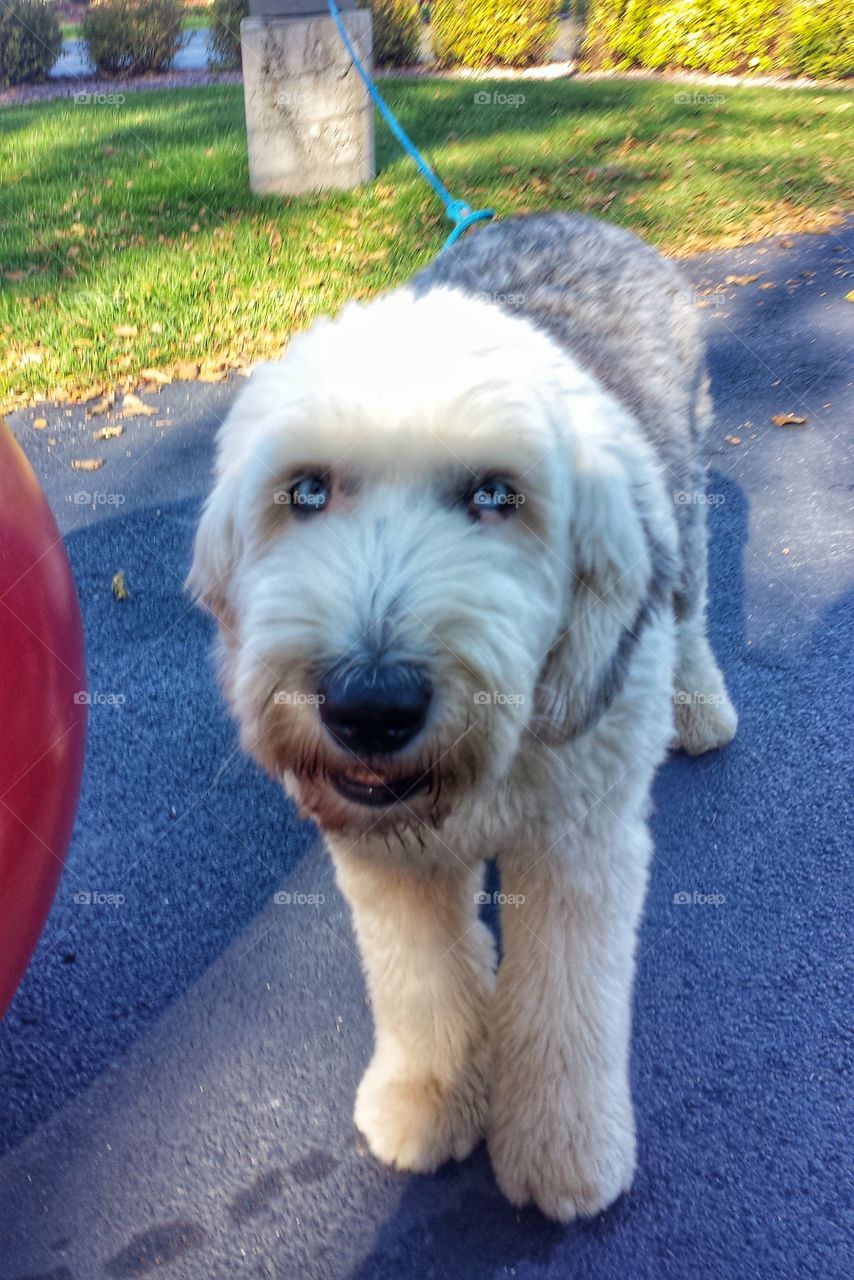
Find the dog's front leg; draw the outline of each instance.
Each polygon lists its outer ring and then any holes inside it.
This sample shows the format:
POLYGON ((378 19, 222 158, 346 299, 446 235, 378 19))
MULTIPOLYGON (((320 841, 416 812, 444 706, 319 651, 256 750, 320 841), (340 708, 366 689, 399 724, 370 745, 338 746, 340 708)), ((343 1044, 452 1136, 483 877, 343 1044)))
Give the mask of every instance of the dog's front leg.
POLYGON ((516 855, 501 860, 503 952, 494 1002, 492 1099, 487 1129, 490 1153, 500 1187, 517 1207, 533 1202, 547 1215, 563 1222, 602 1211, 630 1186, 635 1164, 635 1130, 628 1078, 630 1014, 636 928, 645 893, 650 838, 642 827, 633 833, 615 822, 612 848, 601 843, 601 832, 585 840, 577 833, 543 855, 516 855))
POLYGON ((354 1118, 375 1156, 402 1169, 430 1172, 450 1158, 463 1159, 483 1136, 488 1092, 488 1013, 494 981, 494 946, 488 930, 477 919, 476 898, 481 874, 460 867, 419 873, 375 862, 366 857, 332 848, 338 882, 351 907, 375 1021, 375 1052, 357 1093, 354 1118))

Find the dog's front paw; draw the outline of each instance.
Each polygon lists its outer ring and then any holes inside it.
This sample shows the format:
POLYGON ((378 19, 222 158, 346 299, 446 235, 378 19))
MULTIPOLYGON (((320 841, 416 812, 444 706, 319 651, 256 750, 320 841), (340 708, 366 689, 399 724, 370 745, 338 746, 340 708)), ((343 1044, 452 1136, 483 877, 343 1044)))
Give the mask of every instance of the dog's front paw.
POLYGON ((585 1121, 581 1116, 531 1116, 520 1098, 514 1111, 501 1117, 490 1115, 488 1138, 489 1150, 498 1185, 510 1202, 519 1208, 533 1203, 548 1217, 565 1224, 578 1217, 592 1217, 609 1207, 621 1194, 630 1188, 635 1170, 636 1144, 631 1105, 604 1123, 585 1121))
POLYGON ((404 1075, 391 1073, 376 1055, 360 1084, 356 1098, 354 1116, 356 1126, 366 1138, 371 1151, 377 1158, 402 1170, 425 1173, 433 1172, 450 1158, 461 1160, 468 1156, 483 1136, 487 1104, 486 1076, 481 1064, 472 1065, 462 1079, 449 1084, 443 1083, 430 1073, 404 1075))
POLYGON ((738 719, 736 711, 721 683, 719 688, 711 694, 676 692, 676 746, 691 755, 698 755, 721 747, 732 741, 737 729, 738 719))

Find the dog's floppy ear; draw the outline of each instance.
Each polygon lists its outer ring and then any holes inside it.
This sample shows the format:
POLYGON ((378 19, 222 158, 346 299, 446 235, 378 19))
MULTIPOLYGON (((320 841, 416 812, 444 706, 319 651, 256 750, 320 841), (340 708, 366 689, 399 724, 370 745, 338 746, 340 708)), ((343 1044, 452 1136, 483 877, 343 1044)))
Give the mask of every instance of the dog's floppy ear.
POLYGON ((264 468, 255 457, 266 426, 278 403, 275 392, 279 366, 261 364, 255 371, 250 381, 237 398, 218 430, 214 486, 204 506, 196 534, 192 562, 185 585, 198 604, 214 615, 227 631, 233 627, 234 613, 229 594, 233 572, 254 541, 251 522, 255 512, 248 498, 259 466, 263 475, 264 468))
POLYGON ((634 645, 641 642, 647 615, 672 589, 673 556, 657 538, 654 504, 664 491, 647 445, 633 434, 627 438, 582 437, 571 442, 572 469, 567 566, 568 586, 562 628, 543 665, 537 688, 534 730, 545 742, 567 741, 591 726, 620 689, 634 645))
POLYGON ((226 627, 232 627, 233 612, 229 599, 228 589, 233 570, 243 551, 243 538, 237 527, 237 480, 232 476, 221 474, 205 504, 195 538, 192 562, 185 585, 196 601, 226 627))

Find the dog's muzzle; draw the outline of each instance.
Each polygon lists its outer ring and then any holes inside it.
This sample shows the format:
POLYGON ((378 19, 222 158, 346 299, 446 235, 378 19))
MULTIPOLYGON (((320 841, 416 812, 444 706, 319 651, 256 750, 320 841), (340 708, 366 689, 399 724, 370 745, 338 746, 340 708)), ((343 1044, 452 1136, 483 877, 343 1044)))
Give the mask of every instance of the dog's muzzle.
POLYGON ((376 807, 399 803, 428 784, 429 776, 424 770, 401 777, 391 762, 386 768, 386 759, 395 755, 409 745, 425 725, 432 695, 430 683, 421 668, 408 664, 396 663, 354 667, 335 667, 326 672, 318 684, 320 719, 327 733, 352 759, 352 765, 329 775, 330 781, 340 795, 351 802, 376 807))

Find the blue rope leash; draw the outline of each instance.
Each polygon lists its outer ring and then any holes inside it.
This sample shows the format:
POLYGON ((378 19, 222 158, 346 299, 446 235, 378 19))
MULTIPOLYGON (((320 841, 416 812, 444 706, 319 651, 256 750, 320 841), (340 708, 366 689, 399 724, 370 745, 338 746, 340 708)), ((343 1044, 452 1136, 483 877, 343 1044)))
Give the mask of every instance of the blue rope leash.
POLYGON ((451 245, 475 223, 493 218, 495 211, 488 209, 473 211, 465 201, 454 199, 406 133, 380 94, 372 78, 360 59, 347 32, 335 0, 327 0, 329 10, 341 38, 370 96, 393 134, 405 152, 411 157, 419 171, 445 205, 446 216, 455 225, 445 241, 444 249, 451 245))

